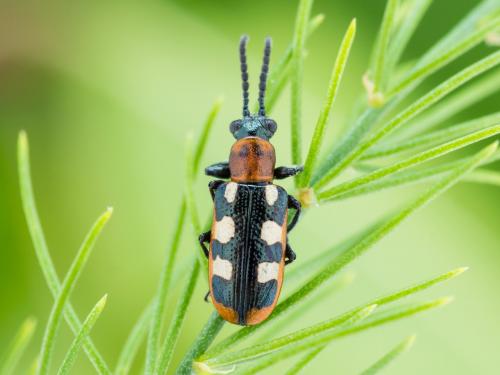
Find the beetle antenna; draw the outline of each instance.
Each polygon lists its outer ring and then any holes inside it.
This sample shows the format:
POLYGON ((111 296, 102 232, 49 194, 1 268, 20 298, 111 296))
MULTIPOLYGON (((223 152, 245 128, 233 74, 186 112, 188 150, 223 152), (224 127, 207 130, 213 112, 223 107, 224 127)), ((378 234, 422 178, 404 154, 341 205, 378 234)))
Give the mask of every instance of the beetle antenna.
POLYGON ((246 45, 248 41, 248 35, 243 35, 240 40, 239 50, 240 56, 240 65, 242 82, 243 96, 243 117, 250 117, 250 112, 248 107, 249 101, 249 94, 248 71, 246 53, 246 45))
POLYGON ((259 91, 259 99, 258 97, 259 105, 259 116, 265 116, 265 94, 266 88, 267 78, 269 67, 271 48, 271 38, 267 37, 265 41, 265 45, 264 52, 262 67, 260 76, 259 91))

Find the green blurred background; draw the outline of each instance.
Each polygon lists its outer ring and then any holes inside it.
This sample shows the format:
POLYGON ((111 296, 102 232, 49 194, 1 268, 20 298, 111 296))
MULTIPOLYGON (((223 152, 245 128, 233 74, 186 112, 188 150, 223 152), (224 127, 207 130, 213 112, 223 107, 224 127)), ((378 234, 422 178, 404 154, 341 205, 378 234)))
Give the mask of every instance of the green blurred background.
MULTIPOLYGON (((203 165, 226 159, 232 140, 226 125, 240 114, 241 98, 236 45, 242 32, 250 34, 249 57, 252 96, 255 92, 264 36, 274 37, 274 62, 290 42, 297 2, 293 1, 119 1, 51 1, 39 2, 3 0, 0 5, 0 349, 4 349, 22 321, 31 314, 39 319, 39 329, 21 367, 28 368, 38 349, 52 300, 37 262, 22 213, 16 169, 16 137, 21 128, 28 132, 36 197, 47 240, 59 275, 63 275, 91 223, 109 204, 115 208, 113 218, 100 239, 71 301, 82 317, 105 292, 109 294, 107 306, 92 335, 107 360, 113 365, 132 325, 154 292, 182 191, 184 140, 187 132, 199 130, 213 101, 222 94, 226 100, 210 141, 203 165)), ((387 374, 495 374, 500 371, 499 274, 500 258, 500 188, 462 183, 418 213, 349 268, 357 275, 353 285, 328 299, 292 327, 316 322, 372 297, 459 266, 468 265, 472 269, 462 277, 431 292, 427 296, 454 294, 456 301, 444 309, 332 344, 305 373, 356 374, 410 333, 418 334, 414 349, 387 370, 387 374)), ((316 119, 341 36, 353 16, 359 21, 357 37, 331 125, 341 129, 349 113, 343 112, 361 92, 361 78, 384 10, 384 0, 316 1, 313 13, 326 13, 326 22, 310 40, 305 68, 304 101, 304 134, 309 135, 316 119)), ((305 218, 292 238, 298 259, 295 265, 348 235, 415 193, 415 188, 392 191, 320 207, 305 218)), ((432 5, 404 58, 411 59, 421 54, 478 2, 441 0, 432 5)), ((186 348, 213 308, 202 301, 206 286, 200 281, 179 348, 186 348)), ((279 164, 289 164, 289 104, 285 93, 273 115, 280 126, 273 143, 277 146, 279 164)), ((499 110, 500 95, 493 96, 450 120, 465 119, 499 110)), ((486 52, 482 46, 423 84, 428 87, 486 52)), ((200 209, 208 212, 210 201, 205 177, 199 178, 196 189, 200 209)), ((60 360, 72 336, 65 326, 56 350, 56 363, 60 360)), ((74 373, 94 373, 83 354, 74 373)), ((180 251, 184 259, 195 249, 194 240, 186 240, 180 251)))

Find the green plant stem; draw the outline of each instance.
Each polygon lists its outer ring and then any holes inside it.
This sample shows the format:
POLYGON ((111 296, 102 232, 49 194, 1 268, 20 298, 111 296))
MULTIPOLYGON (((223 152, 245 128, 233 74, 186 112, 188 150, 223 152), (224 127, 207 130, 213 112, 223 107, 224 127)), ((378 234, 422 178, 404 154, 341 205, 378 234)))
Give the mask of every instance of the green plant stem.
POLYGON ((155 371, 156 374, 166 374, 170 364, 174 350, 176 344, 180 335, 181 329, 187 313, 187 309, 197 281, 199 273, 199 262, 195 259, 193 259, 191 271, 190 272, 186 284, 183 289, 173 317, 170 323, 162 349, 158 363, 158 367, 155 371))
POLYGON ((447 80, 416 101, 383 126, 376 130, 373 134, 353 148, 349 153, 316 183, 315 189, 319 189, 325 185, 353 162, 363 155, 364 152, 374 145, 381 139, 388 134, 409 121, 420 113, 475 77, 496 66, 500 63, 500 51, 497 51, 463 70, 447 80))
POLYGON ((23 322, 9 346, 8 345, 7 350, 3 355, 0 364, 0 375, 6 375, 13 374, 16 367, 26 348, 31 340, 37 324, 35 317, 29 317, 23 322))
POLYGON ((83 323, 82 328, 76 336, 69 349, 64 359, 60 368, 59 367, 58 375, 65 375, 69 373, 72 368, 83 343, 85 338, 89 335, 93 327, 103 310, 105 306, 107 298, 107 294, 101 298, 93 308, 83 323))
POLYGON ((160 281, 156 296, 153 301, 152 306, 152 312, 151 316, 146 357, 146 374, 152 375, 156 364, 162 327, 162 321, 165 310, 166 299, 171 285, 171 281, 175 265, 175 261, 185 225, 185 221, 187 210, 186 199, 183 197, 176 222, 176 225, 164 266, 160 275, 160 281))
POLYGON ((310 17, 313 0, 300 0, 298 11, 296 19, 295 30, 293 41, 292 60, 291 85, 291 134, 292 156, 292 163, 299 165, 301 164, 302 153, 301 140, 302 90, 303 68, 304 50, 307 31, 307 27, 310 17))
POLYGON ((356 31, 356 20, 353 18, 345 34, 340 46, 332 72, 325 101, 319 115, 310 144, 303 171, 299 180, 299 186, 304 187, 309 185, 312 176, 312 172, 315 166, 321 147, 322 142, 324 138, 325 128, 328 121, 331 110, 333 106, 349 55, 356 31))
POLYGON ((192 370, 192 366, 194 359, 198 357, 206 351, 222 328, 225 322, 216 311, 214 311, 203 328, 200 332, 190 348, 186 353, 175 373, 177 375, 190 375, 192 370))
POLYGON ((268 323, 277 318, 316 290, 328 280, 383 238, 402 222, 410 215, 424 206, 456 183, 461 177, 469 172, 484 160, 488 159, 495 151, 497 147, 496 142, 484 149, 469 160, 463 162, 446 176, 441 179, 427 191, 407 206, 383 222, 359 241, 358 241, 351 247, 342 252, 338 257, 327 263, 294 293, 278 304, 273 313, 269 318, 258 326, 248 327, 241 329, 224 340, 210 350, 210 355, 215 355, 245 338, 259 329, 265 327, 268 323))
POLYGON ((374 375, 378 373, 386 367, 396 359, 402 354, 406 352, 412 347, 415 340, 415 334, 407 338, 395 347, 389 352, 377 361, 367 369, 360 374, 363 375, 374 375))
POLYGON ((317 195, 318 201, 324 202, 334 198, 337 196, 376 181, 405 169, 412 167, 457 150, 500 133, 500 125, 496 125, 483 130, 479 131, 427 150, 407 159, 401 161, 387 167, 381 168, 364 176, 346 182, 324 191, 317 195))
POLYGON ((138 350, 148 331, 150 324, 152 313, 152 309, 153 303, 150 303, 142 313, 137 321, 134 325, 122 349, 117 362, 114 373, 117 375, 127 375, 129 372, 135 358, 138 350))
MULTIPOLYGON (((265 105, 267 113, 271 113, 277 100, 290 78, 291 74, 291 65, 293 50, 293 42, 291 43, 278 63, 273 65, 270 70, 268 76, 268 82, 266 92, 265 105)), ((312 35, 323 22, 325 18, 323 14, 319 14, 312 18, 308 25, 307 30, 306 40, 312 35)), ((258 112, 258 102, 254 107, 254 111, 258 112)))
MULTIPOLYGON (((28 227, 33 243, 36 255, 40 264, 42 271, 51 293, 56 299, 61 290, 61 285, 51 258, 36 207, 30 173, 29 153, 28 140, 25 132, 21 130, 18 140, 18 166, 19 180, 23 209, 28 227)), ((84 348, 89 359, 98 373, 102 375, 110 375, 111 371, 93 343, 89 337, 85 341, 84 348)), ((82 325, 76 313, 69 303, 65 310, 65 318, 74 334, 77 334, 80 330, 82 325)))
POLYGON ((112 209, 108 208, 96 221, 84 240, 78 252, 71 265, 61 286, 61 290, 53 305, 45 331, 40 354, 40 361, 37 373, 41 375, 45 375, 49 373, 50 363, 55 342, 63 315, 63 311, 70 296, 88 259, 98 237, 105 225, 112 215, 112 209))

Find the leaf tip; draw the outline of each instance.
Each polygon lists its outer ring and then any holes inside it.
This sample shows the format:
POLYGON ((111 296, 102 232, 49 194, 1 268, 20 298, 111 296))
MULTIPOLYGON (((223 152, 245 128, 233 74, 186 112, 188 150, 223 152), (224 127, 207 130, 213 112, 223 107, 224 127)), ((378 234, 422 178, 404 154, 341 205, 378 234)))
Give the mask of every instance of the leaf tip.
POLYGON ((114 209, 112 206, 108 206, 106 209, 105 214, 106 214, 108 218, 112 216, 114 209))
POLYGON ((452 296, 449 296, 436 300, 436 302, 435 306, 438 307, 445 306, 449 304, 454 301, 454 297, 452 296))
POLYGON ((350 29, 348 29, 350 33, 355 33, 357 26, 357 18, 353 18, 350 23, 349 28, 350 29))
POLYGON ((102 311, 104 308, 106 304, 108 295, 107 293, 97 302, 96 307, 98 311, 102 311))
POLYGON ((456 269, 452 271, 451 272, 451 277, 455 277, 460 275, 469 270, 469 267, 465 266, 456 269))
POLYGON ((193 369, 195 374, 200 374, 198 375, 207 374, 228 374, 234 371, 236 367, 234 365, 228 368, 221 369, 215 368, 210 367, 206 362, 195 362, 197 361, 193 362, 193 369))
POLYGON ((416 339, 416 334, 412 334, 403 342, 403 346, 402 347, 403 351, 408 351, 413 346, 416 339))
POLYGON ((313 28, 317 27, 323 23, 325 19, 325 15, 322 13, 321 13, 317 15, 312 19, 311 24, 313 28))
POLYGON ((29 316, 23 323, 22 328, 22 332, 24 336, 27 336, 32 334, 36 328, 37 324, 37 319, 33 316, 29 316))
POLYGON ((217 111, 219 111, 222 106, 224 102, 224 97, 225 96, 221 95, 217 97, 214 103, 214 109, 217 111))
POLYGON ((21 130, 19 133, 18 138, 18 147, 20 151, 26 151, 28 148, 28 138, 27 133, 25 130, 21 130))

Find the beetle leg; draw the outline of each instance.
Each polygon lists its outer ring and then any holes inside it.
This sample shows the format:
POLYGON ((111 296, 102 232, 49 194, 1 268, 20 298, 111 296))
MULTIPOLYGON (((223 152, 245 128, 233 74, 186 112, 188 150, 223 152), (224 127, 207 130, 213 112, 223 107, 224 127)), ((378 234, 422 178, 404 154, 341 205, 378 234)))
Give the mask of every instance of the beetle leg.
POLYGON ((222 184, 226 182, 222 180, 211 180, 208 185, 211 196, 214 201, 215 194, 215 190, 222 184))
POLYGON ((301 205, 299 201, 294 197, 292 195, 288 195, 288 206, 289 210, 291 208, 295 209, 295 214, 294 216, 288 225, 287 231, 290 232, 295 226, 300 216, 301 212, 301 205))
POLYGON ((287 242, 285 253, 285 265, 287 265, 291 263, 296 259, 296 255, 288 243, 287 242))
POLYGON ((303 171, 303 166, 292 166, 290 167, 283 166, 275 168, 274 173, 274 178, 277 179, 283 179, 296 175, 301 172, 303 171))
POLYGON ((205 168, 205 173, 206 175, 215 177, 220 178, 226 178, 224 179, 230 178, 230 174, 229 163, 227 162, 218 162, 220 163, 213 164, 205 168))
POLYGON ((209 251, 206 246, 205 243, 210 241, 211 232, 209 231, 202 233, 199 237, 199 242, 202 249, 204 253, 207 258, 209 257, 209 251))
POLYGON ((210 291, 208 291, 205 296, 204 299, 204 301, 208 303, 209 302, 208 299, 210 295, 210 291))

